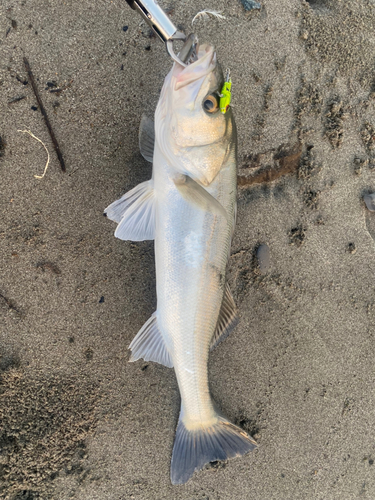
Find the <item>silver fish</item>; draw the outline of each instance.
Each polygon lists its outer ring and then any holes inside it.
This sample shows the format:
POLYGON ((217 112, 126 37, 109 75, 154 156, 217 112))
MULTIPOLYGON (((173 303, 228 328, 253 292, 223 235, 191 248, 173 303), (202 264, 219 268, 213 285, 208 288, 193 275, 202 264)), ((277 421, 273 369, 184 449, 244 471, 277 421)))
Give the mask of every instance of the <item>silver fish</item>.
POLYGON ((141 359, 157 362, 169 367, 174 367, 181 396, 181 409, 171 461, 171 480, 174 485, 184 483, 208 462, 242 455, 256 447, 255 441, 240 428, 229 422, 217 409, 210 395, 208 380, 208 351, 226 337, 237 321, 236 308, 229 288, 225 282, 225 274, 236 217, 236 130, 231 108, 223 115, 219 108, 219 96, 224 81, 214 48, 208 44, 198 47, 196 60, 185 67, 175 63, 165 80, 155 114, 155 124, 143 116, 140 131, 140 149, 146 159, 153 162, 152 179, 137 186, 107 208, 105 214, 118 223, 115 236, 124 240, 155 240, 157 310, 139 331, 130 346, 132 352, 131 361, 141 359))

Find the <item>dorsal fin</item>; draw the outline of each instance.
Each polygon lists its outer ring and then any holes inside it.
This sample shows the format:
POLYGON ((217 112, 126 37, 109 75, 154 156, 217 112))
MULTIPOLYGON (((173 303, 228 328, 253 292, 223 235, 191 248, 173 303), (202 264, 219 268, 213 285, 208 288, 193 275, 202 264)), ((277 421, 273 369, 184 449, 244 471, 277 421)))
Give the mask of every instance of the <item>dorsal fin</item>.
POLYGON ((228 284, 226 286, 222 304, 217 324, 216 329, 211 340, 210 350, 214 348, 227 337, 237 324, 238 322, 237 309, 228 284))

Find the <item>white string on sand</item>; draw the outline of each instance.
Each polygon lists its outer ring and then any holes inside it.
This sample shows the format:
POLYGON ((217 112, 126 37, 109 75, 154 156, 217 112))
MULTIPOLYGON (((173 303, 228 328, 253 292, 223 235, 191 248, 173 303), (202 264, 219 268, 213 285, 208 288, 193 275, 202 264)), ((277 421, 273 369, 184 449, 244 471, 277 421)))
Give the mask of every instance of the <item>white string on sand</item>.
POLYGON ((194 25, 194 23, 197 19, 201 17, 204 19, 209 17, 210 16, 217 18, 218 20, 222 20, 226 19, 224 15, 222 15, 221 11, 217 11, 206 9, 204 9, 196 14, 193 19, 192 21, 192 25, 194 25))
POLYGON ((29 134, 30 136, 42 144, 47 153, 47 160, 43 174, 44 175, 38 176, 39 175, 34 175, 34 177, 38 179, 42 179, 45 175, 49 164, 50 158, 50 156, 47 148, 45 144, 29 130, 17 130, 18 132, 25 133, 29 134))

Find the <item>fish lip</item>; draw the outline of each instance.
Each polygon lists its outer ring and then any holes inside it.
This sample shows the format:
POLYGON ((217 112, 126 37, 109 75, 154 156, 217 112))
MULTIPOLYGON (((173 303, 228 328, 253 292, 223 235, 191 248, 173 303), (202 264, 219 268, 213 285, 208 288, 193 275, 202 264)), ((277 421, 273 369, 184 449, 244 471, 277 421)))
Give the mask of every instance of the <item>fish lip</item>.
POLYGON ((183 68, 180 65, 178 75, 175 75, 174 90, 177 91, 190 84, 206 76, 213 71, 217 63, 215 47, 213 45, 203 44, 200 48, 205 50, 205 52, 199 56, 198 52, 198 59, 194 62, 183 68), (193 71, 198 68, 204 58, 208 59, 207 60, 207 67, 198 72, 193 71))

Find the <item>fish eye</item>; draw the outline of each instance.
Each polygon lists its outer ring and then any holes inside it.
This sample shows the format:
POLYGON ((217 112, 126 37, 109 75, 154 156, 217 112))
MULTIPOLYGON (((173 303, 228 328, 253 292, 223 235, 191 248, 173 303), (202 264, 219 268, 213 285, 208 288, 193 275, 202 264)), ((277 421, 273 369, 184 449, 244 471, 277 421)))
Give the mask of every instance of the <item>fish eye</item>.
POLYGON ((219 108, 219 100, 217 95, 215 94, 211 94, 207 96, 206 96, 203 102, 203 108, 206 112, 211 113, 212 113, 216 112, 219 108))

